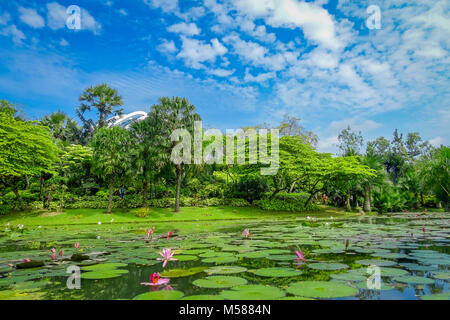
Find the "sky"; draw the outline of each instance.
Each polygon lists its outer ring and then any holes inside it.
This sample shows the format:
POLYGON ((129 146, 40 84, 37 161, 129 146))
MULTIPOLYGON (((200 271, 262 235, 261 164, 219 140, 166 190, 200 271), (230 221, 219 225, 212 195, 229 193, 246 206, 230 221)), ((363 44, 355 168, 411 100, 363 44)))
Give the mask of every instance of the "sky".
POLYGON ((6 99, 18 105, 30 119, 40 119, 43 115, 60 110, 75 118, 75 110, 79 105, 78 96, 89 86, 106 83, 118 90, 123 99, 125 112, 147 111, 163 96, 185 96, 202 116, 205 127, 224 130, 266 123, 277 125, 285 114, 301 118, 303 127, 319 135, 318 151, 335 153, 338 133, 347 126, 361 132, 367 142, 383 135, 389 140, 397 127, 401 133, 418 132, 433 145, 448 145, 450 138, 449 50, 450 46, 450 2, 445 0, 381 1, 318 0, 314 1, 285 0, 91 0, 25 1, 0 1, 0 99, 6 99), (74 21, 66 11, 72 5, 80 7, 80 29, 69 28, 74 21), (374 13, 367 8, 374 5, 380 9, 379 28, 373 28, 374 13))

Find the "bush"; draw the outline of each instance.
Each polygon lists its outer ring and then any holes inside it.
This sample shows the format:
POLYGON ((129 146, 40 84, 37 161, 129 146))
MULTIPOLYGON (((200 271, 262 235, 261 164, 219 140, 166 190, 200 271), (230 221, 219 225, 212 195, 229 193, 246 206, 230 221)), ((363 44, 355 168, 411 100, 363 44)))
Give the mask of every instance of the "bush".
POLYGON ((140 218, 144 218, 148 216, 150 212, 150 209, 148 208, 140 208, 136 210, 135 216, 140 218))
POLYGON ((224 205, 224 200, 219 198, 209 198, 211 199, 206 199, 199 201, 199 205, 202 206, 211 207, 224 205))
POLYGON ((311 202, 306 206, 306 200, 302 199, 291 199, 287 200, 273 199, 264 199, 258 200, 253 202, 254 205, 259 208, 264 210, 277 211, 289 211, 294 212, 311 211, 318 210, 318 206, 311 202))
POLYGON ((225 199, 224 201, 224 204, 232 207, 246 207, 250 206, 250 204, 247 200, 238 198, 233 198, 229 199, 225 199))
POLYGON ((4 215, 8 213, 11 209, 12 208, 8 205, 4 204, 0 204, 0 215, 4 215))

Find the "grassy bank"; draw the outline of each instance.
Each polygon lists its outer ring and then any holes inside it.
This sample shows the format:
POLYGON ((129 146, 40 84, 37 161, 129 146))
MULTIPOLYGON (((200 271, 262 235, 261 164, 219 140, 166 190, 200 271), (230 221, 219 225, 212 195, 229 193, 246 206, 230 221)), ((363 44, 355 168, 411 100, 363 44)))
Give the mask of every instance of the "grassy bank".
POLYGON ((62 225, 81 225, 85 224, 110 223, 113 218, 114 223, 164 222, 200 221, 223 220, 267 219, 269 220, 278 219, 290 219, 301 217, 313 216, 320 218, 352 216, 357 214, 345 212, 343 209, 327 206, 321 206, 319 211, 298 213, 271 211, 266 211, 251 207, 209 207, 205 208, 193 207, 183 207, 179 213, 173 212, 173 209, 151 208, 148 216, 144 218, 135 217, 135 209, 126 210, 122 209, 113 210, 112 214, 105 214, 103 209, 68 209, 61 213, 44 211, 18 212, 9 214, 4 216, 0 216, 0 226, 9 223, 13 225, 21 224, 29 226, 62 225))

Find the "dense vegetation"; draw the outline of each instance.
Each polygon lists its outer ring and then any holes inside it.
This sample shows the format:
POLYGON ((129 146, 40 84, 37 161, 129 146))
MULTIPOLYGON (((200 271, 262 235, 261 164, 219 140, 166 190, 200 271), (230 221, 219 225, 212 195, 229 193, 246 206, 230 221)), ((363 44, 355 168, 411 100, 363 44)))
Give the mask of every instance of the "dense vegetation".
MULTIPOLYGON (((339 134, 339 156, 316 152, 317 136, 300 126, 300 119, 287 116, 277 128, 280 133, 279 148, 280 157, 278 174, 265 176, 260 174, 261 164, 227 165, 223 163, 175 164, 169 159, 175 143, 169 137, 175 129, 185 129, 192 134, 195 121, 202 118, 185 98, 161 98, 158 104, 150 108, 149 118, 131 125, 129 130, 120 127, 108 128, 107 119, 122 112, 120 108, 123 102, 117 91, 104 84, 86 89, 80 96, 80 105, 77 110, 82 126, 60 111, 46 116, 39 121, 30 121, 20 114, 14 105, 4 100, 0 102, 0 213, 17 210, 46 208, 50 210, 61 210, 65 208, 105 208, 108 213, 114 208, 173 207, 178 212, 180 206, 255 206, 265 210, 303 211, 316 209, 317 203, 324 201, 323 194, 327 195, 326 203, 351 209, 382 212, 408 210, 430 207, 449 209, 449 168, 450 150, 447 146, 434 147, 422 140, 418 133, 408 133, 406 138, 396 130, 391 141, 383 137, 366 143, 366 151, 361 151, 364 144, 363 137, 349 127, 339 134), (125 198, 120 198, 120 189, 125 189, 125 198), (87 119, 94 112, 98 113, 96 117, 87 119)), ((214 143, 214 139, 203 141, 204 146, 214 143)), ((263 124, 252 129, 269 128, 263 124)), ((245 156, 248 160, 248 141, 245 156)))

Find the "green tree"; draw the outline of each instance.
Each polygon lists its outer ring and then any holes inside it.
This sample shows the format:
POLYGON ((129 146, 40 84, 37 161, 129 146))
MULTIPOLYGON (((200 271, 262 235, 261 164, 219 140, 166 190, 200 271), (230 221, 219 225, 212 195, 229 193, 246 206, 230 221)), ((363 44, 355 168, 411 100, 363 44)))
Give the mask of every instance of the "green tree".
POLYGON ((133 168, 137 181, 142 188, 143 206, 147 208, 148 204, 147 201, 149 184, 156 180, 162 167, 168 163, 170 154, 166 152, 169 141, 167 141, 162 133, 162 124, 161 119, 157 117, 155 113, 150 113, 147 118, 141 121, 133 123, 131 127, 131 131, 135 144, 135 152, 133 156, 133 168))
POLYGON ((132 156, 133 148, 133 141, 130 132, 123 128, 119 127, 115 127, 110 129, 106 128, 102 128, 97 131, 92 140, 91 145, 93 149, 93 156, 92 161, 93 165, 92 169, 94 173, 108 182, 109 186, 109 193, 107 213, 111 213, 112 198, 116 184, 124 181, 131 171, 131 166, 130 159, 132 156))
POLYGON ((437 198, 442 201, 445 207, 446 211, 449 211, 450 195, 450 148, 445 146, 441 146, 432 153, 431 161, 427 165, 422 167, 420 174, 424 176, 425 183, 433 190, 437 198))
POLYGON ((15 108, 3 107, 0 110, 0 180, 3 185, 11 187, 22 207, 24 206, 23 202, 18 190, 17 183, 21 180, 27 177, 39 177, 44 172, 51 172, 52 165, 58 160, 59 149, 55 144, 46 128, 33 121, 25 121, 15 118, 15 108))
POLYGON ((361 132, 356 133, 352 131, 349 125, 346 129, 342 130, 338 137, 339 142, 338 147, 342 156, 352 156, 360 154, 360 150, 363 144, 363 138, 361 132))
POLYGON ((85 89, 85 90, 78 99, 82 103, 76 111, 80 119, 83 123, 86 136, 89 135, 96 129, 105 127, 107 118, 113 115, 122 115, 122 108, 116 108, 123 105, 123 101, 117 90, 110 87, 105 83, 85 89), (90 111, 95 109, 98 114, 98 118, 97 122, 92 119, 86 119, 84 115, 86 111, 90 111))
MULTIPOLYGON (((160 121, 162 129, 162 139, 165 141, 171 141, 170 137, 173 132, 178 129, 186 129, 193 137, 194 129, 194 122, 201 119, 200 115, 196 113, 195 107, 185 98, 175 97, 171 98, 167 97, 159 98, 159 104, 153 106, 151 111, 160 121)), ((178 164, 173 164, 176 175, 176 187, 175 208, 175 212, 179 212, 179 202, 182 177, 183 177, 185 166, 187 164, 182 163, 178 164)), ((167 154, 171 154, 173 148, 176 146, 177 142, 172 142, 169 144, 164 144, 167 154)))
POLYGON ((41 119, 41 124, 49 128, 54 138, 59 140, 66 146, 70 144, 80 144, 82 141, 82 134, 81 129, 75 121, 62 112, 58 111, 45 116, 41 119))

